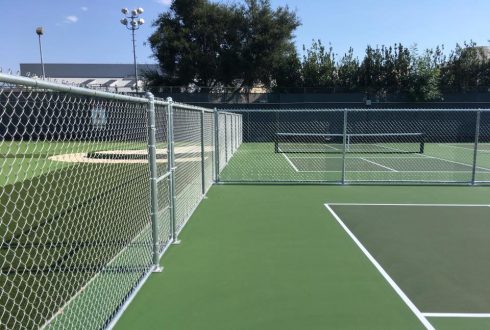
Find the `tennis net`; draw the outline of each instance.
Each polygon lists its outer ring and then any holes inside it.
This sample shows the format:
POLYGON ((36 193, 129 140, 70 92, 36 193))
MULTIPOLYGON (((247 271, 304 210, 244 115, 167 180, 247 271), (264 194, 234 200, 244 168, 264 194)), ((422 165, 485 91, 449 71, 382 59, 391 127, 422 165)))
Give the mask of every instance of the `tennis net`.
POLYGON ((345 153, 383 153, 387 154, 398 153, 424 153, 424 133, 383 133, 361 134, 330 134, 294 133, 276 133, 275 138, 275 153, 343 153, 345 149, 345 153))

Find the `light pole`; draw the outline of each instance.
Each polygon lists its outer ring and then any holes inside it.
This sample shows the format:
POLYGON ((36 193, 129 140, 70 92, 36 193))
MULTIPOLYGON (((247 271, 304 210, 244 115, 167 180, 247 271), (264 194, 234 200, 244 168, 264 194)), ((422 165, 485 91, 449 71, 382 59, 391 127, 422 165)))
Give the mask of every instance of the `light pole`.
POLYGON ((136 85, 136 91, 139 92, 138 85, 138 75, 136 58, 135 43, 135 31, 139 29, 140 26, 144 24, 144 19, 138 17, 145 11, 140 7, 135 9, 131 10, 131 15, 128 16, 129 10, 126 8, 121 9, 121 11, 125 17, 120 22, 128 29, 132 31, 132 42, 133 50, 134 66, 134 70, 136 85))
POLYGON ((43 61, 42 46, 41 41, 41 37, 44 33, 43 27, 37 27, 36 29, 36 33, 38 36, 39 44, 40 56, 42 72, 42 78, 45 79, 45 70, 43 61))

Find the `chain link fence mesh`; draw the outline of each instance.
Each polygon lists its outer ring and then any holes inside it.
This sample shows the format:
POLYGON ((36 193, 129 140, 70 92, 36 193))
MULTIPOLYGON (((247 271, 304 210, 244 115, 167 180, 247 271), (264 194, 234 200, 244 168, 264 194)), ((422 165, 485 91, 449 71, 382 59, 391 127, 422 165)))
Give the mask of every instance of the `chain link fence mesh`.
POLYGON ((241 143, 241 135, 243 130, 241 118, 240 114, 224 112, 217 112, 218 120, 217 118, 218 125, 217 129, 218 131, 216 135, 218 138, 218 150, 219 158, 218 162, 219 170, 219 174, 223 170, 235 154, 241 143))
POLYGON ((356 109, 342 110, 325 110, 321 109, 218 111, 144 97, 117 95, 0 74, 0 217, 0 324, 2 328, 28 329, 35 328, 110 328, 141 285, 158 265, 158 260, 177 236, 214 182, 375 183, 471 183, 484 184, 490 182, 490 111, 473 109, 459 110, 356 109))
POLYGON ((201 141, 200 112, 182 109, 174 105, 174 121, 175 163, 175 179, 177 200, 176 211, 176 230, 179 231, 190 216, 200 201, 202 196, 201 149, 201 141))
POLYGON ((214 176, 215 170, 215 156, 214 158, 215 144, 214 140, 215 138, 215 129, 214 125, 215 121, 214 118, 215 114, 210 112, 202 112, 203 120, 203 138, 204 142, 203 146, 204 156, 204 192, 207 192, 211 187, 215 180, 214 176))
POLYGON ((158 221, 157 225, 158 231, 158 248, 159 254, 163 252, 170 242, 172 238, 171 217, 171 196, 172 192, 170 182, 170 175, 165 175, 170 172, 168 142, 169 129, 168 124, 168 106, 164 104, 155 104, 155 119, 156 123, 155 127, 156 149, 156 158, 157 178, 162 178, 157 183, 157 194, 158 198, 157 209, 157 217, 158 221))
POLYGON ((218 115, 218 144, 219 150, 218 148, 219 153, 218 158, 219 156, 219 173, 223 170, 227 163, 227 150, 226 127, 226 114, 220 113, 218 115))
POLYGON ((224 182, 286 182, 309 183, 457 183, 465 184, 489 182, 490 178, 490 125, 490 110, 470 109, 327 109, 251 110, 233 110, 238 115, 236 122, 243 121, 241 132, 228 135, 228 122, 234 123, 236 119, 226 120, 219 126, 227 133, 219 135, 237 142, 243 133, 243 142, 237 150, 233 145, 226 152, 234 151, 233 158, 227 158, 227 166, 222 165, 219 181, 224 182))
POLYGON ((147 121, 145 104, 22 88, 11 89, 4 86, 0 91, 0 101, 2 105, 0 150, 1 184, 0 196, 1 214, 0 230, 2 237, 0 252, 1 267, 0 284, 1 324, 10 329, 37 328, 47 324, 51 327, 88 327, 92 324, 106 325, 132 288, 151 268, 151 233, 149 225, 148 183, 149 177, 147 160, 135 158, 128 162, 117 159, 117 155, 146 149, 147 121))
MULTIPOLYGON (((490 169, 490 111, 481 111, 480 114, 478 129, 477 134, 478 136, 476 148, 477 151, 476 156, 476 173, 475 178, 476 182, 490 183, 490 175, 487 174, 486 169, 490 169)), ((466 143, 460 147, 466 148, 463 151, 467 153, 471 151, 472 147, 471 143, 466 143)))
POLYGON ((20 77, 0 74, 0 235, 0 328, 13 329, 47 328, 52 329, 96 329, 112 327, 122 311, 152 271, 158 269, 158 260, 172 242, 212 184, 215 164, 214 113, 210 110, 141 97, 118 95, 20 77))

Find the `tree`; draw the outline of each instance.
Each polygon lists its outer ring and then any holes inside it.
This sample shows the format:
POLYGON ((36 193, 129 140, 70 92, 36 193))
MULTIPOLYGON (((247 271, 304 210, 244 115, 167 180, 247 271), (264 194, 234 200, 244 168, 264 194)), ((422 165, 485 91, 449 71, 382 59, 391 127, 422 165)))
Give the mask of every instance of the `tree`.
POLYGON ((442 74, 441 80, 443 86, 452 89, 463 92, 468 91, 483 84, 487 84, 490 80, 488 74, 489 59, 482 47, 477 47, 473 40, 468 43, 464 42, 463 46, 456 44, 455 48, 451 53, 447 62, 443 64, 441 68, 442 74))
POLYGON ((273 80, 272 84, 273 90, 282 92, 295 89, 303 86, 301 74, 301 63, 295 47, 291 44, 285 48, 283 52, 273 60, 272 74, 273 80))
POLYGON ((303 45, 303 49, 306 54, 303 57, 302 72, 304 87, 319 87, 323 88, 328 87, 334 87, 336 84, 336 71, 335 58, 332 47, 325 48, 320 40, 316 41, 313 41, 312 45, 308 50, 303 45))
POLYGON ((371 95, 376 94, 380 94, 383 88, 383 80, 382 76, 383 70, 382 64, 383 64, 382 58, 383 58, 381 50, 379 48, 373 49, 370 45, 366 49, 365 56, 360 66, 359 71, 359 78, 360 84, 364 89, 364 91, 371 95))
POLYGON ((346 54, 345 53, 338 65, 337 73, 338 77, 338 85, 344 89, 349 91, 353 91, 359 89, 359 61, 354 55, 354 51, 351 46, 346 54))
POLYGON ((272 9, 269 0, 247 0, 242 4, 212 3, 208 0, 174 0, 169 11, 160 15, 153 25, 157 30, 148 38, 153 54, 158 61, 165 77, 153 77, 152 82, 162 82, 167 84, 207 86, 211 88, 234 87, 238 90, 249 89, 258 84, 262 84, 266 87, 289 82, 296 77, 284 77, 285 65, 294 64, 297 57, 293 42, 293 32, 300 24, 296 14, 287 7, 272 9))
POLYGON ((410 76, 409 93, 411 97, 414 101, 430 101, 440 99, 442 95, 440 88, 440 69, 437 63, 434 59, 435 54, 433 50, 426 50, 422 56, 416 56, 416 49, 415 47, 413 53, 414 53, 410 76))

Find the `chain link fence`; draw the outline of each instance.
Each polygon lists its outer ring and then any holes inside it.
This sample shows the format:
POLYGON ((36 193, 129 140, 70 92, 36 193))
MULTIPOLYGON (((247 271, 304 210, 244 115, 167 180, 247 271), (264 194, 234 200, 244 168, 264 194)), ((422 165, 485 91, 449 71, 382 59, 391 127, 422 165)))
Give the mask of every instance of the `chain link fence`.
MULTIPOLYGON (((169 246, 179 241, 177 236, 217 177, 216 111, 155 99, 150 93, 143 97, 114 94, 10 75, 0 74, 0 235, 0 329, 90 329, 111 328, 144 282, 153 271, 160 271, 159 260, 169 246)), ((235 132, 222 142, 234 148, 227 150, 224 167, 239 144, 230 140, 235 132)))
POLYGON ((90 329, 111 328, 139 289, 152 272, 161 270, 158 262, 169 246, 179 242, 178 235, 213 183, 345 183, 490 184, 490 109, 346 109, 234 110, 230 112, 207 109, 155 98, 149 93, 143 97, 115 94, 8 75, 0 74, 0 235, 0 328, 17 329, 45 328, 90 329))
MULTIPOLYGON (((232 110, 241 122, 235 126, 242 127, 239 147, 230 160, 221 148, 220 159, 229 159, 227 165, 221 170, 218 181, 224 183, 230 182, 235 183, 331 183, 335 184, 356 183, 469 184, 484 184, 490 182, 490 109, 291 109, 287 110, 269 109, 232 110)), ((234 141, 227 130, 228 121, 220 116, 220 138, 234 141)), ((225 151, 235 150, 232 143, 225 151)))

